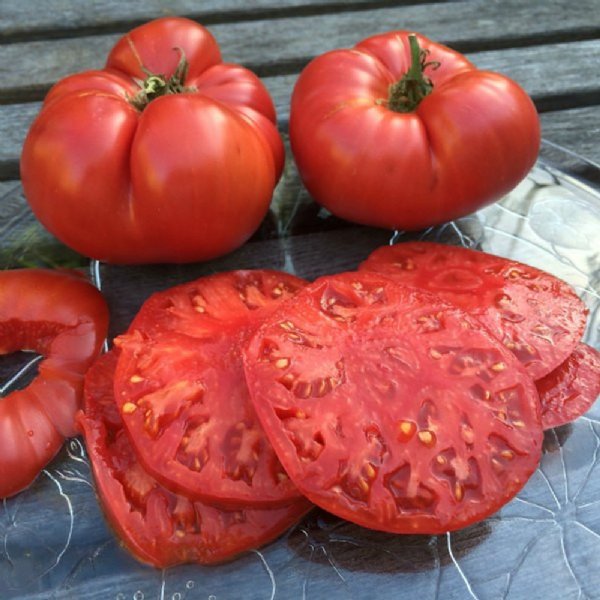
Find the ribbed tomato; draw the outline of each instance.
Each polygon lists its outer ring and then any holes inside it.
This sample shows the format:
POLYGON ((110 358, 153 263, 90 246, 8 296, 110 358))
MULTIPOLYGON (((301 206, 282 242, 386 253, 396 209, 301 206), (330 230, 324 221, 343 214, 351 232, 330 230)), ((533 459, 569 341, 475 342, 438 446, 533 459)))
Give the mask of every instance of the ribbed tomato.
POLYGON ((533 102, 519 85, 501 74, 479 70, 462 55, 423 36, 402 31, 392 31, 363 40, 352 48, 328 52, 314 59, 299 76, 292 95, 289 126, 291 146, 302 179, 313 198, 339 217, 367 225, 404 230, 417 230, 463 216, 499 198, 515 186, 525 176, 536 160, 540 142, 539 120, 533 102))
POLYGON ((59 239, 85 256, 116 263, 189 262, 216 257, 241 245, 256 230, 265 215, 282 168, 284 151, 275 123, 275 110, 268 92, 256 75, 241 66, 222 63, 218 44, 207 29, 188 19, 167 17, 144 24, 121 38, 110 52, 104 69, 76 74, 57 83, 49 93, 25 140, 21 160, 21 176, 26 197, 37 218, 59 239))

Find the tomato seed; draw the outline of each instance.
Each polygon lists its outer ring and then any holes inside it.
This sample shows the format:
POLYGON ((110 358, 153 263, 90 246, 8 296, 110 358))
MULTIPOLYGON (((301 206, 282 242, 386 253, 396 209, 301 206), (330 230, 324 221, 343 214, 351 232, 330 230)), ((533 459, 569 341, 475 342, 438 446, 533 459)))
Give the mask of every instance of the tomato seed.
POLYGON ((311 396, 312 392, 312 384, 309 382, 299 382, 294 389, 294 393, 298 398, 306 399, 311 396))
POLYGON ((358 480, 358 484, 361 490, 365 493, 369 492, 370 487, 367 481, 363 478, 359 478, 358 480))
POLYGON ((365 475, 371 480, 375 478, 376 474, 376 470, 371 463, 367 462, 364 467, 365 475))
POLYGON ((464 495, 464 489, 462 485, 458 482, 455 484, 454 493, 455 497, 457 501, 461 501, 463 499, 464 495))
POLYGON ((466 443, 470 445, 474 443, 475 435, 473 429, 467 426, 463 426, 461 432, 462 437, 465 442, 466 443))
POLYGON ((412 438, 416 431, 416 423, 409 421, 401 421, 398 426, 399 431, 399 435, 398 437, 399 441, 406 442, 412 438))
POLYGON ((127 402, 123 405, 122 409, 122 413, 125 414, 131 414, 137 410, 137 405, 131 402, 127 402))
POLYGON ((435 434, 431 431, 427 430, 423 430, 418 433, 418 438, 425 446, 429 447, 433 447, 436 443, 436 439, 435 434))

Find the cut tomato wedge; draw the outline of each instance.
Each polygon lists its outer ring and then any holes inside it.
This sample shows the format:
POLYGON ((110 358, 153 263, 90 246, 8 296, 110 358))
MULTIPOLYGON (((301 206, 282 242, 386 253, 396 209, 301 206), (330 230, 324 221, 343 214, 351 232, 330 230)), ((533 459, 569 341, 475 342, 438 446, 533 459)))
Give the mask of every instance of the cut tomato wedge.
POLYGON ((133 445, 144 468, 169 489, 193 498, 234 506, 239 505, 275 506, 298 497, 299 493, 285 472, 260 426, 249 398, 240 356, 240 345, 281 300, 291 297, 305 282, 293 276, 275 271, 235 271, 211 276, 155 294, 144 305, 132 323, 127 334, 116 340, 121 352, 115 378, 116 401, 133 445))
POLYGON ((438 533, 461 528, 496 511, 522 488, 540 460, 542 440, 538 395, 534 383, 518 360, 472 316, 421 289, 409 288, 377 273, 359 272, 324 277, 307 286, 268 317, 249 342, 244 354, 245 371, 255 409, 282 463, 292 480, 311 501, 332 513, 366 527, 400 533, 438 533))
POLYGON ((305 499, 300 498, 286 506, 274 509, 225 509, 198 502, 168 491, 146 472, 137 460, 122 423, 113 395, 113 378, 117 357, 114 350, 99 358, 89 371, 85 380, 85 412, 79 413, 79 423, 83 432, 95 479, 97 492, 108 520, 126 547, 141 561, 162 569, 179 563, 196 562, 205 564, 226 561, 247 550, 261 546, 277 537, 296 522, 311 506, 305 499))
POLYGON ((360 270, 384 273, 405 284, 431 291, 479 319, 523 364, 532 378, 539 379, 558 367, 572 353, 583 336, 588 312, 583 302, 566 283, 549 274, 524 264, 470 249, 427 242, 409 242, 378 248, 360 266, 360 270))
POLYGON ((594 348, 581 342, 572 354, 555 370, 536 382, 542 409, 542 424, 545 430, 560 426, 575 420, 589 410, 600 394, 600 353, 594 348))
POLYGON ((76 434, 75 415, 80 406, 85 371, 99 353, 108 328, 108 308, 100 292, 76 272, 33 269, 0 271, 0 355, 20 350, 30 350, 43 356, 38 365, 38 374, 27 387, 12 392, 0 399, 0 498, 11 496, 26 488, 60 449, 65 438, 76 434))

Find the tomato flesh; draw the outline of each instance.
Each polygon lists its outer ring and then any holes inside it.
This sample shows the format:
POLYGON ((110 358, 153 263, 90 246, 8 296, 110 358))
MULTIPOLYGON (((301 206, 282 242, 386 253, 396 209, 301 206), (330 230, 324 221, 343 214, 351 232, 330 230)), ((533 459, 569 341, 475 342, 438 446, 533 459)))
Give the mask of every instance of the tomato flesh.
POLYGON ((548 429, 569 423, 579 417, 591 408, 600 393, 600 353, 594 348, 581 342, 572 354, 555 370, 536 382, 542 409, 542 422, 544 429, 548 429))
POLYGON ((244 368, 255 409, 284 467, 298 488, 314 503, 343 518, 371 528, 400 533, 437 533, 463 527, 494 512, 518 492, 538 465, 542 439, 538 396, 533 382, 516 359, 471 316, 424 291, 403 286, 379 274, 362 272, 324 277, 305 287, 290 301, 271 314, 250 341, 244 353, 244 368))
POLYGON ((75 273, 33 269, 0 271, 0 353, 5 354, 23 349, 39 353, 44 357, 38 364, 38 374, 27 387, 12 392, 0 399, 0 498, 12 496, 27 487, 59 450, 65 438, 76 434, 75 415, 80 406, 84 373, 99 352, 108 328, 108 309, 99 291, 75 273))
POLYGON ((305 282, 293 276, 272 271, 235 271, 211 276, 155 294, 143 306, 125 335, 116 341, 121 351, 115 379, 115 397, 133 444, 145 469, 168 488, 191 497, 234 506, 240 504, 277 505, 298 497, 299 492, 289 479, 265 436, 249 399, 240 356, 240 345, 279 302, 293 295, 305 282))
POLYGON ((566 283, 549 274, 525 264, 470 249, 427 242, 408 242, 378 248, 360 266, 360 270, 381 272, 402 283, 433 292, 443 299, 461 308, 475 317, 520 360, 532 378, 539 379, 558 367, 574 350, 583 335, 586 323, 587 309, 582 301, 566 283))
POLYGON ((114 350, 99 358, 87 374, 85 382, 85 413, 79 414, 79 423, 83 431, 94 474, 97 489, 105 514, 126 547, 140 560, 162 569, 179 563, 196 562, 206 564, 229 560, 241 552, 257 547, 274 539, 297 521, 312 506, 302 497, 286 506, 273 509, 240 508, 228 510, 196 501, 169 492, 145 471, 137 460, 114 401, 113 379, 118 357, 114 350))

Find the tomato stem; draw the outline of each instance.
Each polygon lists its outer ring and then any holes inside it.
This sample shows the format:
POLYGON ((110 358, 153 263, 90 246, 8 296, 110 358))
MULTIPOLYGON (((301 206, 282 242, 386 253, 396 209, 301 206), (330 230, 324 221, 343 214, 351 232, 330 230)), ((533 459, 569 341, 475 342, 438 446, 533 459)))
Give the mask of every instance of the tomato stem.
POLYGON ((147 76, 145 80, 139 80, 140 91, 134 97, 130 99, 131 104, 136 108, 141 111, 154 99, 165 95, 183 93, 196 90, 192 87, 186 87, 184 84, 187 74, 189 66, 182 48, 175 48, 180 54, 180 60, 173 74, 168 79, 165 75, 159 74, 154 74, 143 66, 142 69, 147 76))
POLYGON ((411 53, 411 66, 402 78, 390 86, 387 104, 388 108, 396 112, 404 113, 413 112, 424 98, 432 92, 433 88, 433 84, 429 78, 425 76, 424 71, 427 67, 438 68, 440 63, 436 61, 426 61, 429 51, 420 48, 416 34, 408 35, 411 53))

